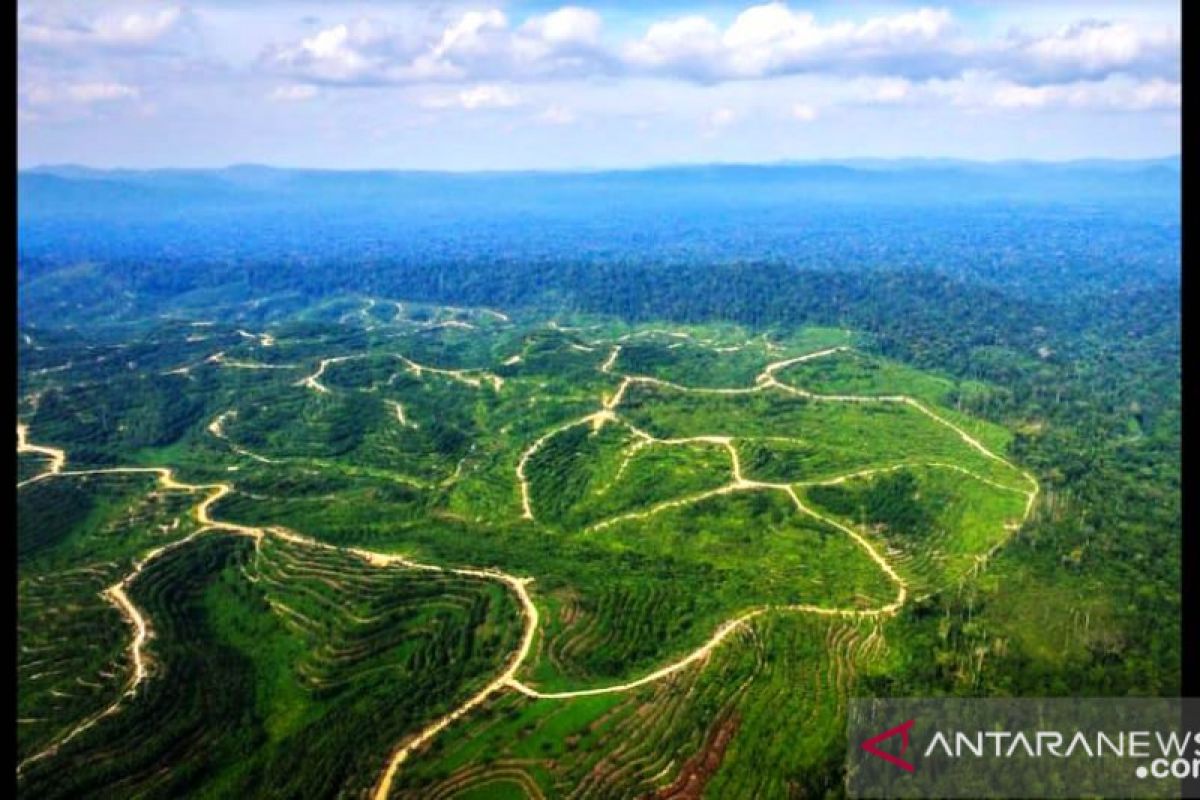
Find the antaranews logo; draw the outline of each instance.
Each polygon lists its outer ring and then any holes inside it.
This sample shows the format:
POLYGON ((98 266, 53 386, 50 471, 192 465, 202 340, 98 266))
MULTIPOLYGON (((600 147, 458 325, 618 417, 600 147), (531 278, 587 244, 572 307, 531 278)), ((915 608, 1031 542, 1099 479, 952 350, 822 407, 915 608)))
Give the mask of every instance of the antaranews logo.
POLYGON ((897 735, 901 737, 900 756, 906 752, 910 744, 909 733, 916 720, 911 719, 901 724, 862 742, 862 748, 867 752, 907 772, 915 772, 915 765, 897 756, 879 749, 878 744, 897 735))
POLYGON ((964 797, 1058 798, 1091 797, 1200 798, 1200 702, 1181 698, 1042 699, 954 698, 902 699, 852 699, 847 728, 847 793, 852 797, 964 797))

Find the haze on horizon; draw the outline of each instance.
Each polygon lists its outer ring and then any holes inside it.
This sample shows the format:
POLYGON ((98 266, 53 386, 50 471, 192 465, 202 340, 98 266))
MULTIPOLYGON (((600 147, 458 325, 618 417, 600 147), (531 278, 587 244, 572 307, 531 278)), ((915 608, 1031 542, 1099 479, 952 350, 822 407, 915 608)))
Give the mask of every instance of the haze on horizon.
POLYGON ((18 4, 18 166, 70 163, 99 167, 212 167, 245 163, 333 169, 379 168, 455 170, 598 169, 693 163, 752 163, 870 158, 952 158, 976 161, 1171 157, 1181 150, 1180 4, 1176 2, 975 2, 769 3, 674 0, 651 9, 607 0, 577 5, 531 2, 385 4, 202 0, 193 4, 35 1, 18 4))

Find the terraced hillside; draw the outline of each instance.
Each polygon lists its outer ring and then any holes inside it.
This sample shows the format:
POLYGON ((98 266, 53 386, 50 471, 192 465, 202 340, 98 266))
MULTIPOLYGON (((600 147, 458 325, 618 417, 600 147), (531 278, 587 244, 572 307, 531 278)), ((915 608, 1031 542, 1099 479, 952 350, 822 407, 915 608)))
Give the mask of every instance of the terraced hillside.
POLYGON ((950 398, 992 389, 903 368, 874 354, 868 339, 826 327, 762 334, 730 326, 629 326, 601 318, 554 320, 364 297, 330 301, 255 329, 215 320, 165 320, 94 333, 28 331, 22 341, 18 433, 20 521, 19 785, 29 797, 232 795, 304 797, 776 797, 821 795, 837 786, 844 704, 862 675, 879 674, 903 654, 888 632, 924 598, 968 586, 1038 508, 1039 484, 1007 456, 1008 432, 957 411, 950 398))

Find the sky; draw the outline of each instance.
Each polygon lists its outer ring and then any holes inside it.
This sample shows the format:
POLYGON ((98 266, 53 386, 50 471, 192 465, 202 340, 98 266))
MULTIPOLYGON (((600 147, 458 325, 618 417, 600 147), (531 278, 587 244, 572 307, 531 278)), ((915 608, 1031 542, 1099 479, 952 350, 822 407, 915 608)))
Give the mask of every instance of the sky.
POLYGON ((679 0, 651 3, 459 2, 285 2, 281 0, 202 0, 196 3, 18 1, 18 166, 71 163, 102 167, 210 167, 241 163, 340 169, 591 169, 689 163, 916 157, 999 159, 1145 158, 1178 154, 1181 147, 1181 30, 1179 2, 1048 0, 1040 2, 734 2, 679 0))

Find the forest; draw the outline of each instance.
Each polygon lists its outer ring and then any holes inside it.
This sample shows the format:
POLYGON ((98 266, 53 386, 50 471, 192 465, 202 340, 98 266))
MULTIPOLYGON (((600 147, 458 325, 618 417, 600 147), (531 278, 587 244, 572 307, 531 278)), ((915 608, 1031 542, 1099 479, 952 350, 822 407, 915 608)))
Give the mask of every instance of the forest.
POLYGON ((29 796, 101 796, 108 785, 166 798, 181 787, 312 797, 372 789, 399 742, 467 702, 511 665, 513 679, 410 754, 389 785, 392 796, 668 796, 683 764, 704 774, 706 796, 842 796, 843 712, 848 696, 1167 696, 1181 692, 1181 347, 1178 171, 1152 162, 1139 169, 1005 167, 809 172, 813 168, 551 177, 495 176, 467 199, 460 179, 430 174, 365 178, 248 170, 231 174, 22 173, 19 262, 18 411, 29 442, 66 453, 65 468, 34 448, 20 454, 19 579, 19 693, 21 782, 29 796), (129 625, 100 593, 160 544, 195 537, 148 562, 126 593, 151 621, 150 676, 127 701, 129 625), (526 658, 511 664, 531 614, 500 574, 524 579, 539 622, 526 658), (376 567, 364 553, 401 557, 451 572, 376 567), (808 721, 802 732, 771 724, 781 714, 808 721), (100 719, 42 758, 75 724, 100 719), (658 681, 640 680, 675 662, 685 665, 658 681), (79 198, 109 192, 108 210, 79 198))

